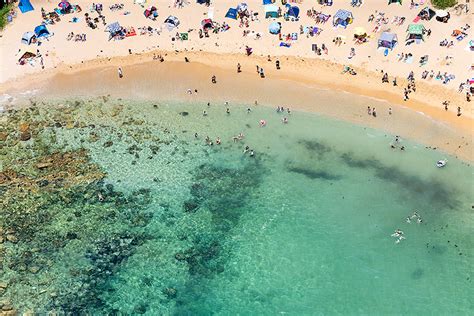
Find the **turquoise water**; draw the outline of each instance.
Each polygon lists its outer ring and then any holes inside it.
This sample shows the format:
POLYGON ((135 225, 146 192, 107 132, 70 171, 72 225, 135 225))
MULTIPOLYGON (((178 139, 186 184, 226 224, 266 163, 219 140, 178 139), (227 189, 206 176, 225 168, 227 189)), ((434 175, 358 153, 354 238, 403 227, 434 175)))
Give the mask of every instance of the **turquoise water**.
MULTIPOLYGON (((69 103, 59 109, 40 105, 27 118, 44 127, 29 142, 16 144, 15 160, 8 142, 2 149, 11 163, 22 169, 26 162, 55 151, 74 151, 84 147, 90 164, 107 174, 102 180, 84 182, 76 175, 78 183, 67 188, 49 183, 32 198, 23 197, 21 201, 4 198, 6 211, 0 219, 4 230, 15 225, 22 229, 17 243, 3 243, 6 253, 2 279, 10 284, 3 295, 19 310, 136 314, 219 315, 287 314, 292 315, 337 314, 471 314, 473 310, 472 289, 473 254, 472 167, 445 154, 405 140, 401 141, 405 151, 389 148, 395 136, 307 113, 280 114, 270 108, 253 107, 249 114, 246 106, 231 105, 229 115, 224 104, 173 104, 103 100, 69 103), (403 231, 406 239, 397 244, 391 235, 397 227, 403 231), (404 220, 415 210, 422 216, 422 224, 404 220), (222 145, 206 146, 205 136, 222 139, 222 145), (34 210, 27 219, 16 214, 26 206, 34 210), (441 158, 448 158, 448 167, 439 170, 434 164, 441 158), (231 138, 241 132, 246 136, 242 141, 233 142, 231 138), (242 153, 246 145, 255 151, 255 157, 242 153), (258 127, 260 119, 266 119, 268 126, 258 127), (48 149, 38 150, 40 139, 48 149), (289 118, 289 124, 281 124, 284 116, 289 118), (41 268, 33 273, 30 266, 41 268)), ((11 124, 24 120, 26 113, 9 113, 11 124)), ((42 173, 24 170, 33 179, 42 173)))

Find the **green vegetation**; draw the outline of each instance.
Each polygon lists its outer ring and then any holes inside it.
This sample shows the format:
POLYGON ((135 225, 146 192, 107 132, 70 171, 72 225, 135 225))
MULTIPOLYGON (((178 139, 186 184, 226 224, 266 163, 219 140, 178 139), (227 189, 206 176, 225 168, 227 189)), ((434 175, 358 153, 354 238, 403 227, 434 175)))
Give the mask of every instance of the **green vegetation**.
POLYGON ((443 9, 448 8, 454 6, 457 2, 457 0, 431 0, 432 4, 437 8, 439 8, 443 9))
POLYGON ((0 30, 4 28, 7 23, 7 16, 13 5, 11 4, 7 4, 9 5, 5 5, 1 10, 0 8, 0 30))

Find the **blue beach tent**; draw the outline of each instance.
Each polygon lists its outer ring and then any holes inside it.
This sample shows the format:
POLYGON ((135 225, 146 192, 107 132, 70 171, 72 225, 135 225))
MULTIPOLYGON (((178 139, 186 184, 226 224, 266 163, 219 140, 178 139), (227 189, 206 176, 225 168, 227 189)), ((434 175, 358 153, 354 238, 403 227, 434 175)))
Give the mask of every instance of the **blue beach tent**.
POLYGON ((237 19, 237 9, 233 8, 229 8, 229 10, 227 12, 225 16, 226 18, 237 19))
POLYGON ((333 18, 333 26, 341 26, 345 28, 350 24, 353 22, 353 16, 351 12, 346 10, 341 9, 337 11, 333 18))
POLYGON ((38 38, 46 36, 49 36, 50 34, 48 30, 45 25, 40 25, 36 27, 35 27, 34 31, 36 35, 37 39, 38 38))
POLYGON ((30 1, 31 0, 20 0, 19 4, 18 6, 21 12, 24 13, 31 11, 35 10, 34 9, 30 1))
POLYGON ((288 16, 296 18, 298 18, 300 10, 297 6, 292 6, 288 4, 286 6, 288 9, 288 13, 287 11, 288 16))

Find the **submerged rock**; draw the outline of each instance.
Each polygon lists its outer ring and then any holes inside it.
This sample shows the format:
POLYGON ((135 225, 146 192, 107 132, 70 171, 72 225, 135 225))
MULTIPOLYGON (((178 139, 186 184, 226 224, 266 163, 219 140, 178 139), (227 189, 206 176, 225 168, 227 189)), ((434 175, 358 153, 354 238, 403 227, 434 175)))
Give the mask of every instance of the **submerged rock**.
POLYGON ((20 135, 20 140, 22 141, 26 141, 30 140, 32 136, 31 132, 27 131, 26 132, 22 132, 20 135))
POLYGON ((177 297, 177 291, 176 289, 172 287, 168 287, 163 290, 163 293, 166 295, 168 299, 172 299, 177 297))

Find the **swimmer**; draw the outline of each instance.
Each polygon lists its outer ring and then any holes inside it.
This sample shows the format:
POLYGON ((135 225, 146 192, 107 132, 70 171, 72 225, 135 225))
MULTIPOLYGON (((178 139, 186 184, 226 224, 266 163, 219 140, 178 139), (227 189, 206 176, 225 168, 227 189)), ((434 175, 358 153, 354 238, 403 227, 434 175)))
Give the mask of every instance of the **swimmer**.
POLYGON ((412 219, 419 217, 419 216, 416 210, 415 210, 411 216, 412 219))
POLYGON ((226 110, 227 115, 228 114, 230 114, 230 109, 228 107, 226 110))
POLYGON ((410 217, 407 217, 406 220, 407 223, 411 223, 411 221, 410 217))
POLYGON ((422 219, 420 218, 417 219, 417 224, 421 224, 422 223, 422 219))
POLYGON ((210 107, 210 102, 209 103, 208 101, 207 106, 210 107))
POLYGON ((262 127, 266 126, 266 121, 262 119, 262 121, 261 119, 259 123, 260 127, 262 127))
POLYGON ((252 111, 251 110, 250 108, 247 108, 247 112, 248 114, 252 111))
POLYGON ((286 124, 288 123, 288 118, 284 117, 282 120, 283 123, 286 124))
POLYGON ((203 111, 203 116, 207 116, 207 112, 205 111, 203 111))
POLYGON ((101 193, 98 193, 97 196, 98 196, 98 200, 101 201, 101 202, 105 200, 105 199, 101 193))
POLYGON ((196 138, 198 138, 198 133, 195 133, 194 136, 196 138))
POLYGON ((192 94, 192 90, 191 89, 187 89, 187 93, 191 95, 192 94))
POLYGON ((238 137, 241 141, 244 137, 244 134, 242 132, 240 133, 239 133, 238 137))
POLYGON ((254 157, 254 152, 252 149, 250 152, 250 157, 254 157))
POLYGON ((291 114, 290 108, 287 108, 287 113, 290 114, 291 114))
POLYGON ((216 143, 218 145, 222 144, 221 143, 221 139, 218 137, 217 136, 216 143))
POLYGON ((245 154, 250 150, 249 146, 246 146, 243 152, 245 154))

